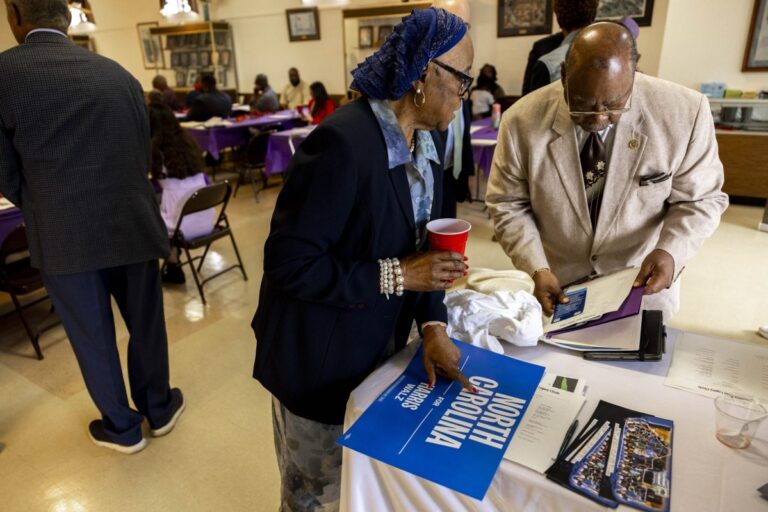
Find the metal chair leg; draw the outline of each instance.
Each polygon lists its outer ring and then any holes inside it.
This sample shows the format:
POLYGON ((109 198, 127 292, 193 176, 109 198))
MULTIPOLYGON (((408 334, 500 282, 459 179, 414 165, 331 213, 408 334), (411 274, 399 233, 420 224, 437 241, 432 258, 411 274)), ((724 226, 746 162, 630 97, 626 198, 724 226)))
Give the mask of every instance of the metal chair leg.
POLYGON ((205 260, 211 246, 211 244, 208 244, 205 248, 204 252, 200 260, 200 262, 197 269, 200 273, 205 260))
POLYGON ((189 250, 185 246, 184 250, 186 255, 189 262, 189 266, 191 271, 199 293, 202 301, 204 305, 207 305, 206 299, 204 294, 203 287, 198 276, 196 269, 189 250))
POLYGON ((24 316, 22 307, 15 293, 10 292, 11 297, 17 312, 28 336, 30 341, 32 344, 38 360, 44 359, 44 357, 38 342, 39 337, 39 333, 34 333, 26 320, 24 316))
POLYGON ((246 282, 248 279, 242 260, 232 232, 230 229, 229 235, 232 242, 233 246, 238 262, 241 271, 246 282))

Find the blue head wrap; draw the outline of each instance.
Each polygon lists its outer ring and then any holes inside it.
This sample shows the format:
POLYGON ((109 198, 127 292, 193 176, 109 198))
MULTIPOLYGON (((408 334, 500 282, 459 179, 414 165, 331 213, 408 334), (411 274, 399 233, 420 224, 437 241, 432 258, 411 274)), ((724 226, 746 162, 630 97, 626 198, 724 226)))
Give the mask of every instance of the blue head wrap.
POLYGON ((412 83, 420 78, 428 63, 453 48, 465 36, 467 29, 466 24, 458 17, 442 9, 428 8, 414 11, 397 25, 378 51, 361 63, 352 73, 354 79, 350 87, 370 98, 385 100, 396 100, 402 98, 411 87, 412 83))

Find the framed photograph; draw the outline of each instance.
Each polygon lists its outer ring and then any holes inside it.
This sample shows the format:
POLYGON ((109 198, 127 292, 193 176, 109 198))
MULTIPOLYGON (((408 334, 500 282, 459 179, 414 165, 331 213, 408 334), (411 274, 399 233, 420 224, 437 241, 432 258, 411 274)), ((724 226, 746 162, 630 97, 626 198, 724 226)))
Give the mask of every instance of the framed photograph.
POLYGON ((159 35, 152 36, 149 29, 160 26, 158 22, 146 22, 137 24, 137 28, 142 56, 145 69, 159 69, 165 67, 164 54, 162 47, 161 39, 159 35))
POLYGON ((289 38, 291 42, 316 40, 320 40, 320 27, 318 11, 317 7, 308 8, 290 9, 286 10, 287 22, 288 24, 289 38))
POLYGON ((378 27, 377 40, 377 46, 381 46, 387 38, 392 32, 394 27, 391 25, 381 25, 378 27))
POLYGON ((175 72, 175 76, 176 86, 179 87, 183 87, 187 86, 187 73, 184 71, 177 71, 175 72))
POLYGON ((369 48, 373 46, 373 26, 360 26, 358 36, 358 47, 362 49, 369 48))
POLYGON ((179 65, 182 67, 189 67, 190 63, 190 55, 188 52, 184 52, 179 54, 179 65))
POLYGON ((198 78, 198 70, 196 69, 189 69, 186 74, 186 82, 189 86, 193 86, 196 82, 198 78))
POLYGON ((755 2, 742 70, 746 72, 755 72, 768 71, 768 0, 755 0, 755 2))
POLYGON ((550 34, 552 30, 552 19, 553 13, 552 0, 498 0, 498 28, 497 33, 498 37, 523 36, 541 34, 550 34))
POLYGON ((203 67, 207 67, 211 66, 211 52, 209 51, 203 51, 198 54, 199 58, 198 57, 199 65, 203 67))
POLYGON ((191 52, 189 55, 189 66, 191 67, 195 67, 199 65, 203 65, 198 57, 199 54, 195 52, 191 52))
POLYGON ((226 68, 230 66, 231 60, 231 52, 228 50, 223 50, 219 52, 219 63, 221 66, 226 68))
POLYGON ((652 22, 653 6, 655 0, 600 0, 598 7, 597 20, 611 20, 618 21, 627 16, 632 17, 639 26, 650 26, 652 22))

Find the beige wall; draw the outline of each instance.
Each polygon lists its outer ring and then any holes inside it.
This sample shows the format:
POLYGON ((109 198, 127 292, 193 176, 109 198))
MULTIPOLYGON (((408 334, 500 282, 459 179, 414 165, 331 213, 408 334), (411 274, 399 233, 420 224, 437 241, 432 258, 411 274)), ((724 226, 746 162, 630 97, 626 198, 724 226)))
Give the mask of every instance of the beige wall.
MULTIPOLYGON (((647 73, 695 87, 702 81, 723 80, 731 87, 750 89, 768 88, 768 73, 741 73, 740 68, 747 37, 753 0, 656 0, 652 27, 642 27, 638 43, 641 56, 641 69, 647 73)), ((284 9, 301 6, 301 0, 218 0, 214 12, 214 18, 227 20, 233 25, 241 91, 250 91, 255 73, 266 72, 277 91, 286 84, 288 67, 297 66, 307 81, 322 80, 331 93, 342 93, 344 85, 343 42, 341 8, 320 6, 321 41, 289 43, 284 9)), ((100 29, 94 35, 99 53, 119 61, 148 88, 155 71, 144 69, 135 24, 147 21, 162 21, 156 0, 90 0, 100 29)), ((502 85, 509 94, 519 94, 528 53, 537 36, 496 38, 497 0, 470 0, 472 8, 472 34, 476 50, 475 69, 487 62, 496 65, 502 85)), ((9 31, 0 20, 0 51, 15 44, 9 31)), ((374 0, 348 0, 351 7, 379 2, 374 0)))
POLYGON ((664 44, 658 74, 663 78, 696 88, 704 81, 723 81, 731 88, 749 90, 768 89, 768 73, 743 73, 741 69, 749 31, 754 0, 674 0, 670 2, 664 44))

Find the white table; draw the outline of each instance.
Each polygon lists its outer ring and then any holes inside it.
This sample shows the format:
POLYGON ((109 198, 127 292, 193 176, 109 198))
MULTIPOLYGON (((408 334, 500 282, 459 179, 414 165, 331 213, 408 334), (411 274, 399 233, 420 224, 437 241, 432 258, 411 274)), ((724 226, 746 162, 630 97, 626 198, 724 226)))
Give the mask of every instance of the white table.
MULTIPOLYGON (((584 361, 580 355, 548 346, 520 348, 506 344, 508 355, 544 366, 560 374, 587 380, 587 402, 578 417, 582 426, 600 399, 619 405, 675 421, 671 511, 699 512, 712 511, 768 511, 768 502, 760 498, 757 488, 768 482, 768 428, 763 424, 754 443, 746 450, 729 449, 717 441, 714 434, 714 406, 711 399, 665 386, 664 381, 678 333, 671 331, 664 361, 653 363, 607 363, 584 361)), ((539 511, 602 511, 609 510, 550 481, 543 475, 508 461, 503 461, 483 502, 476 500, 344 448, 342 470, 341 511, 539 511)), ((406 367, 417 347, 414 342, 377 370, 354 391, 347 405, 345 428, 349 427, 373 401, 406 367)), ((633 511, 638 509, 621 506, 620 510, 633 511)))

